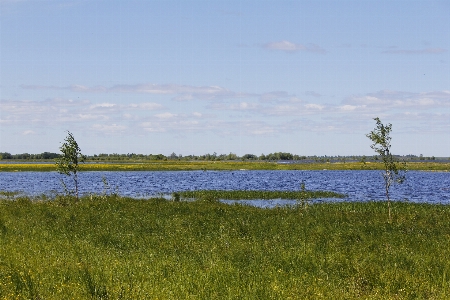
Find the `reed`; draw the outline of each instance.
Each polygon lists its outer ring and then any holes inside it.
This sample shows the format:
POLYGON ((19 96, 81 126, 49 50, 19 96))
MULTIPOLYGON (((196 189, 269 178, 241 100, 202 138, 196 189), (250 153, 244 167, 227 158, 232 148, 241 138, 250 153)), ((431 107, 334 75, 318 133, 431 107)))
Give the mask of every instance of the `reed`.
POLYGON ((344 198, 346 195, 328 191, 311 191, 307 190, 291 191, 279 191, 239 190, 199 190, 197 191, 188 191, 178 192, 182 199, 198 199, 203 200, 207 199, 216 200, 222 199, 229 200, 244 200, 261 199, 265 200, 274 199, 290 199, 295 200, 319 198, 344 198))

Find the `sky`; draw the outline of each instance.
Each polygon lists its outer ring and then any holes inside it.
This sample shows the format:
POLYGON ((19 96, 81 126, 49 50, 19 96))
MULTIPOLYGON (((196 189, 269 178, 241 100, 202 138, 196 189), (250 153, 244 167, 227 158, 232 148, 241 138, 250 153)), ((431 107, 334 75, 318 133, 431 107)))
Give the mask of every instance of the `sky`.
POLYGON ((68 0, 0 0, 0 152, 27 153, 57 152, 69 130, 73 134, 84 154, 123 153, 200 155, 208 153, 263 154, 285 152, 302 155, 374 155, 366 135, 376 127, 373 118, 379 117, 384 124, 392 123, 392 153, 450 157, 450 1, 414 0, 303 1, 225 0, 132 1, 68 0))

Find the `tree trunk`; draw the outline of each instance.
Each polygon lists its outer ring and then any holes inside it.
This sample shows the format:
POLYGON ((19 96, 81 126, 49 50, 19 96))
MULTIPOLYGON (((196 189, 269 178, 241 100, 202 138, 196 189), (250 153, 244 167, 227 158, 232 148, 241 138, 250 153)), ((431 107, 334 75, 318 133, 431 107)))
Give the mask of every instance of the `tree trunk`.
POLYGON ((78 183, 77 174, 75 171, 74 176, 74 181, 75 187, 76 197, 77 203, 79 200, 78 187, 78 183))

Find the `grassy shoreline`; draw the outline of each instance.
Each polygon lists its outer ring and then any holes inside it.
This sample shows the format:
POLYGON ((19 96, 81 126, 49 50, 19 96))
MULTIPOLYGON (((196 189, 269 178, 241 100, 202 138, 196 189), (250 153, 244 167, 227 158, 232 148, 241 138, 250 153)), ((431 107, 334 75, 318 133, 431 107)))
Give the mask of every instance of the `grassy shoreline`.
MULTIPOLYGON (((229 171, 244 170, 382 170, 384 167, 382 163, 369 162, 363 163, 359 162, 335 163, 293 163, 259 162, 228 162, 218 161, 214 162, 204 161, 200 162, 170 161, 162 162, 142 163, 89 163, 80 165, 80 171, 180 171, 203 170, 229 171)), ((56 171, 55 165, 51 163, 0 163, 0 172, 41 171, 56 171)), ((408 170, 435 171, 450 171, 450 163, 422 162, 409 162, 407 165, 408 170)))
POLYGON ((306 208, 287 208, 261 209, 248 206, 222 204, 214 201, 177 202, 155 199, 143 201, 113 196, 93 196, 82 198, 78 204, 63 198, 56 201, 31 201, 27 198, 0 201, 0 299, 60 299, 65 298, 88 299, 345 299, 447 299, 450 288, 450 206, 393 202, 393 223, 387 222, 387 208, 385 202, 315 204, 306 208))

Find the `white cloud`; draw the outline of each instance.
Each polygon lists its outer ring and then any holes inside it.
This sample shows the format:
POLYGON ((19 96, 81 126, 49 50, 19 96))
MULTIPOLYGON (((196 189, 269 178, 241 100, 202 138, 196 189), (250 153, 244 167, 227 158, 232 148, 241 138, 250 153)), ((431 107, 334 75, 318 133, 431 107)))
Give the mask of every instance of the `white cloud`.
POLYGON ((254 105, 252 102, 251 104, 244 102, 240 102, 238 106, 238 109, 243 109, 250 108, 250 106, 254 107, 254 105))
POLYGON ((168 112, 164 112, 166 113, 157 114, 154 116, 160 119, 169 119, 173 118, 177 116, 178 115, 170 113, 168 112))
POLYGON ((260 105, 260 104, 252 102, 248 102, 242 101, 244 102, 232 103, 214 103, 206 107, 213 110, 218 110, 222 111, 226 110, 237 111, 252 111, 256 112, 260 111, 260 109, 264 107, 260 105))
POLYGON ((24 85, 20 86, 24 89, 39 90, 45 89, 56 90, 70 90, 76 92, 106 93, 110 92, 133 93, 140 93, 160 95, 174 95, 173 100, 179 101, 194 100, 192 99, 210 100, 228 98, 236 98, 249 96, 250 95, 237 92, 233 92, 220 86, 195 86, 172 84, 137 84, 135 85, 115 85, 111 87, 97 86, 91 87, 80 85, 72 85, 64 87, 48 86, 24 85))
POLYGON ((261 113, 265 115, 287 116, 310 115, 321 112, 327 109, 326 105, 310 103, 294 102, 284 102, 273 106, 267 106, 260 110, 261 113))
POLYGON ((321 94, 314 91, 307 91, 306 90, 305 95, 310 96, 316 97, 320 97, 322 96, 321 94))
POLYGON ((145 114, 146 111, 160 110, 163 106, 157 103, 148 102, 132 104, 119 104, 108 102, 95 103, 85 100, 78 100, 55 98, 42 101, 22 100, 0 100, 0 109, 2 116, 0 123, 4 125, 21 124, 35 124, 37 123, 45 125, 84 121, 84 122, 101 121, 109 120, 118 122, 123 118, 128 119, 132 119, 131 112, 135 112, 135 116, 145 114))
POLYGON ((27 131, 23 131, 22 134, 23 135, 31 135, 35 134, 35 131, 31 130, 25 130, 27 131))
POLYGON ((88 102, 84 101, 75 101, 68 99, 55 98, 42 101, 20 100, 0 100, 0 110, 3 112, 11 112, 15 114, 26 114, 34 112, 34 113, 47 112, 57 112, 64 108, 75 107, 79 107, 84 105, 88 102))
POLYGON ((98 104, 94 104, 90 106, 90 109, 103 108, 113 108, 117 105, 113 103, 100 103, 98 104))
POLYGON ((177 134, 181 134, 185 132, 203 132, 208 129, 206 124, 205 117, 203 114, 196 112, 187 114, 185 113, 176 113, 166 112, 164 113, 158 114, 148 117, 146 121, 140 122, 138 126, 143 130, 149 132, 171 132, 177 134))
POLYGON ((122 125, 113 124, 109 125, 101 124, 95 124, 90 128, 94 131, 99 132, 105 134, 112 134, 123 133, 127 128, 126 126, 122 125))
POLYGON ((156 103, 151 103, 147 102, 149 103, 142 103, 134 104, 130 104, 129 107, 135 109, 133 108, 144 110, 157 110, 162 108, 164 107, 160 104, 156 103))
POLYGON ((354 105, 378 111, 385 111, 403 109, 407 108, 412 109, 436 109, 450 106, 450 91, 441 91, 418 93, 385 90, 364 95, 351 96, 344 100, 344 104, 349 105, 354 105))
POLYGON ((215 120, 211 120, 204 123, 204 127, 210 131, 221 136, 232 136, 241 135, 252 136, 271 135, 279 133, 278 126, 277 124, 271 124, 270 122, 254 120, 241 120, 235 121, 215 120))
MULTIPOLYGON (((181 104, 164 106, 155 102, 128 103, 126 104, 109 101, 96 102, 56 98, 43 101, 18 100, 0 100, 1 119, 0 124, 6 127, 12 124, 31 125, 50 125, 79 126, 106 134, 137 134, 147 132, 166 132, 172 134, 200 133, 211 132, 221 136, 241 134, 250 135, 275 135, 296 131, 295 126, 302 126, 299 130, 315 132, 353 132, 367 129, 373 117, 379 116, 384 120, 403 122, 404 128, 416 130, 418 125, 405 125, 419 121, 428 124, 423 127, 441 131, 449 129, 449 115, 438 115, 450 107, 450 90, 418 93, 386 90, 346 97, 339 103, 325 103, 322 99, 308 97, 310 101, 305 101, 285 91, 275 91, 263 93, 239 93, 218 86, 198 87, 179 85, 120 86, 124 92, 143 91, 159 93, 180 93, 173 96, 187 96, 191 99, 215 99, 201 108, 192 103, 194 111, 186 111, 187 105, 181 104), (299 122, 296 117, 301 117, 303 122, 299 122)), ((316 97, 312 92, 306 94, 316 97)), ((96 87, 97 92, 103 89, 96 87)), ((79 90, 89 90, 78 87, 79 90)))
POLYGON ((353 131, 354 127, 351 122, 347 122, 340 119, 333 119, 329 118, 323 119, 306 119, 302 118, 298 119, 289 120, 281 124, 280 125, 280 130, 287 133, 297 132, 301 131, 322 133, 327 132, 345 132, 347 133, 353 131))
POLYGON ((294 96, 289 98, 289 102, 294 103, 298 103, 303 102, 303 100, 297 97, 294 96))
POLYGON ((149 132, 164 132, 167 131, 163 128, 158 126, 155 126, 151 124, 145 124, 147 125, 142 125, 143 130, 149 132))
MULTIPOLYGON (((44 86, 39 86, 23 85, 22 88, 27 89, 70 89, 79 92, 112 92, 135 93, 145 93, 159 95, 173 95, 172 99, 176 101, 204 100, 247 99, 256 99, 261 102, 279 102, 287 99, 291 102, 301 102, 302 100, 294 95, 290 95, 287 91, 274 91, 262 93, 258 93, 236 92, 220 86, 195 86, 171 84, 139 84, 135 85, 116 85, 108 88, 99 86, 93 87, 89 87, 78 85, 73 85, 66 87, 44 86)), ((152 110, 161 109, 162 105, 155 103, 142 103, 138 104, 130 104, 129 108, 136 108, 152 110)), ((110 109, 122 109, 125 107, 112 103, 100 103, 92 104, 91 109, 97 109, 101 108, 110 109)), ((241 102, 248 103, 246 100, 241 102)), ((249 107, 240 107, 240 109, 245 108, 249 107)))
POLYGON ((90 108, 92 110, 102 110, 110 112, 115 111, 140 110, 138 111, 147 110, 158 110, 163 108, 164 107, 160 104, 151 102, 147 102, 143 103, 136 103, 126 104, 104 103, 100 103, 91 105, 90 108))
POLYGON ((222 87, 216 86, 199 86, 201 87, 193 86, 170 84, 161 85, 153 84, 141 84, 143 85, 114 86, 110 89, 114 91, 127 92, 141 93, 158 94, 166 94, 177 95, 172 98, 177 101, 183 101, 196 99, 207 100, 211 100, 223 98, 232 98, 239 97, 239 93, 236 93, 222 87))
POLYGON ((260 122, 256 121, 257 122, 246 122, 242 124, 242 128, 245 134, 250 135, 259 135, 257 136, 264 135, 270 135, 278 133, 278 131, 275 127, 274 125, 270 125, 264 122, 260 122))
POLYGON ((184 135, 189 132, 198 133, 212 132, 220 136, 233 136, 241 134, 248 135, 255 135, 274 134, 278 132, 269 122, 265 122, 253 120, 248 120, 242 121, 241 119, 235 120, 227 120, 220 117, 203 119, 192 119, 197 117, 192 115, 194 114, 186 115, 179 114, 175 119, 171 118, 162 120, 151 120, 139 123, 139 127, 146 132, 165 132, 180 135, 184 135))
POLYGON ((272 102, 281 99, 290 97, 290 96, 287 92, 283 91, 274 91, 272 92, 264 93, 260 95, 259 100, 262 102, 272 102))
POLYGON ((447 52, 447 50, 442 48, 428 48, 424 49, 413 50, 409 49, 392 49, 384 51, 381 53, 392 54, 402 54, 407 55, 426 54, 441 54, 447 52))
POLYGON ((81 120, 108 120, 109 118, 109 117, 105 115, 87 114, 78 114, 77 117, 81 120))
POLYGON ((193 94, 181 94, 173 98, 173 100, 180 101, 186 101, 195 100, 195 98, 193 94))
POLYGON ((315 103, 311 103, 309 104, 305 104, 304 107, 308 109, 315 110, 322 110, 326 107, 324 105, 314 104, 315 103))
POLYGON ((351 105, 342 105, 344 106, 339 106, 338 109, 342 111, 347 112, 354 111, 359 108, 364 108, 367 106, 363 105, 359 106, 351 105))
POLYGON ((275 50, 294 51, 298 51, 303 50, 306 48, 304 46, 300 44, 296 44, 286 41, 282 41, 278 42, 274 42, 268 43, 265 45, 266 48, 275 50))
POLYGON ((274 42, 270 42, 263 45, 264 49, 274 50, 278 50, 288 52, 297 52, 301 51, 308 52, 321 53, 325 53, 326 51, 322 48, 319 46, 315 44, 309 44, 305 45, 301 44, 297 44, 284 40, 282 41, 274 42))
POLYGON ((296 98, 295 99, 291 99, 283 101, 278 101, 274 103, 270 103, 262 104, 251 102, 243 102, 227 104, 223 103, 215 103, 208 106, 209 109, 224 111, 228 110, 233 111, 244 111, 252 113, 261 114, 267 116, 288 116, 305 115, 312 114, 323 111, 328 109, 328 107, 322 104, 308 103, 304 103, 296 98))

